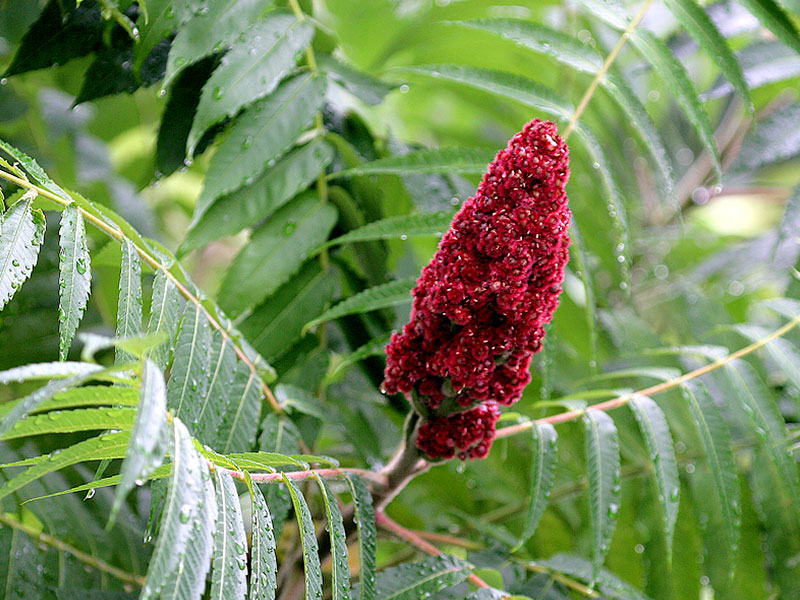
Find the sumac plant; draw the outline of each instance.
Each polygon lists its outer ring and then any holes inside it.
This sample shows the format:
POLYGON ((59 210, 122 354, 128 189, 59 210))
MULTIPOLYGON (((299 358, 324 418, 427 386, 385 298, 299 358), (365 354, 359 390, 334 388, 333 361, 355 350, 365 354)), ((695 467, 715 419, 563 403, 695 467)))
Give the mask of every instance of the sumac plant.
POLYGON ((492 0, 4 0, 0 7, 0 596, 8 600, 51 599, 377 600, 800 599, 800 331, 800 4, 795 0, 591 0, 505 3, 492 0))

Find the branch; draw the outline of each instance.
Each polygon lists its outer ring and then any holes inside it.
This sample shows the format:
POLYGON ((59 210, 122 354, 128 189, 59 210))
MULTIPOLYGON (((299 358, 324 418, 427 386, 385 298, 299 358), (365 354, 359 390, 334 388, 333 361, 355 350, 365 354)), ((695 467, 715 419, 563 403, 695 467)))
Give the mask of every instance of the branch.
POLYGON ((142 576, 129 573, 111 565, 105 561, 82 551, 57 538, 37 530, 15 519, 7 514, 0 513, 0 522, 14 529, 24 532, 36 542, 50 546, 58 550, 67 552, 83 563, 100 571, 111 575, 121 581, 143 587, 146 579, 142 576))
POLYGON ((729 363, 734 360, 752 353, 761 348, 771 341, 781 337, 800 324, 800 315, 797 315, 783 326, 761 339, 726 356, 674 379, 634 392, 627 393, 607 401, 592 405, 583 410, 571 410, 547 417, 499 429, 496 433, 495 439, 505 438, 531 429, 533 425, 545 423, 556 424, 575 420, 583 416, 586 411, 594 410, 607 411, 625 405, 635 396, 650 396, 676 387, 687 381, 692 380, 715 370, 729 363))
MULTIPOLYGON (((279 413, 284 412, 269 388, 259 376, 257 368, 226 330, 214 317, 196 296, 167 268, 162 264, 144 248, 126 236, 119 228, 115 228, 78 205, 77 208, 85 219, 121 243, 127 239, 132 244, 143 261, 156 270, 162 271, 165 275, 176 287, 184 298, 202 310, 211 326, 219 331, 225 339, 229 340, 239 358, 248 366, 254 377, 258 379, 261 389, 273 410, 279 413)), ((69 206, 72 202, 26 180, 0 169, 0 177, 27 189, 36 191, 40 195, 64 207, 69 206)))
POLYGON ((620 39, 605 59, 604 63, 589 86, 586 91, 563 133, 562 138, 566 141, 576 125, 603 79, 633 31, 638 25, 654 0, 647 0, 625 30, 620 39))

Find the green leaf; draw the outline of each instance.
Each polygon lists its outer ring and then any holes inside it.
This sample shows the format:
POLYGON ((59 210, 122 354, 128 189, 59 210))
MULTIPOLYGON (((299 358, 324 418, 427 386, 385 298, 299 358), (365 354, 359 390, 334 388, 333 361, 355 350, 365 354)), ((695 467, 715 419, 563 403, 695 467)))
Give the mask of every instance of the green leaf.
POLYGON ((463 84, 503 97, 511 99, 568 121, 574 110, 572 104, 556 92, 532 80, 513 74, 474 67, 454 65, 428 65, 416 67, 406 67, 398 70, 414 73, 463 84))
POLYGON ((139 403, 135 422, 131 431, 130 444, 120 470, 120 483, 117 488, 109 522, 113 523, 126 496, 136 483, 144 480, 162 465, 168 444, 169 431, 166 415, 166 388, 162 372, 154 362, 146 360, 143 366, 139 403))
POLYGON ((29 468, 8 480, 0 489, 0 500, 26 485, 46 475, 75 464, 95 460, 120 458, 124 457, 130 436, 128 431, 103 435, 79 442, 65 449, 31 459, 1 466, 3 467, 32 465, 29 468))
POLYGON ((761 440, 776 469, 780 479, 796 505, 800 506, 800 483, 798 479, 797 465, 791 452, 786 445, 787 433, 785 423, 771 392, 762 381, 753 367, 742 359, 736 359, 724 365, 724 370, 729 386, 729 392, 726 397, 734 399, 741 411, 745 413, 752 424, 755 432, 761 440))
POLYGON ((619 30, 625 30, 631 22, 627 6, 618 0, 579 0, 579 3, 591 13, 612 27, 619 30))
POLYGON ((171 361, 175 345, 175 340, 181 313, 181 301, 178 289, 163 269, 159 269, 156 273, 153 285, 149 320, 147 330, 148 335, 154 335, 162 332, 166 334, 167 338, 166 342, 157 346, 150 351, 149 356, 158 367, 164 371, 171 361))
POLYGON ((169 86, 175 76, 186 67, 211 54, 221 52, 223 48, 230 45, 252 24, 264 13, 264 3, 260 0, 227 0, 209 3, 207 11, 198 11, 184 26, 180 27, 172 43, 163 82, 163 88, 169 86))
POLYGON ((185 253, 221 237, 232 235, 270 215, 301 191, 308 187, 333 159, 335 150, 323 140, 316 140, 306 145, 294 149, 261 175, 252 183, 203 205, 196 206, 192 222, 180 249, 180 253, 185 253))
POLYGON ((416 281, 412 279, 403 279, 372 287, 362 291, 340 302, 317 318, 310 321, 303 327, 305 331, 324 322, 348 315, 362 313, 398 305, 412 301, 411 293, 416 281))
MULTIPOLYGON (((211 56, 191 65, 180 73, 174 83, 162 115, 157 137, 155 157, 157 178, 168 175, 186 167, 191 162, 186 155, 186 144, 202 93, 202 88, 219 62, 218 57, 211 56)), ((213 140, 217 130, 223 128, 221 124, 204 135, 197 152, 201 153, 213 140)))
POLYGON ((630 248, 627 213, 621 194, 602 145, 591 130, 579 123, 575 126, 575 132, 582 141, 592 160, 592 167, 598 169, 600 176, 600 180, 607 197, 607 211, 614 227, 615 238, 617 243, 615 250, 624 259, 619 263, 623 271, 623 280, 627 281, 629 277, 628 266, 631 262, 629 248, 630 248))
POLYGON ((332 595, 333 600, 350 600, 350 577, 345 529, 341 513, 339 509, 337 500, 326 483, 318 474, 314 476, 322 492, 322 497, 325 508, 330 540, 332 567, 331 577, 332 595))
POLYGON ((193 154, 198 141, 209 127, 227 117, 233 117, 244 107, 271 93, 282 79, 294 68, 296 56, 309 45, 314 34, 314 27, 307 21, 299 21, 290 13, 276 11, 268 14, 264 19, 248 28, 233 45, 233 49, 223 57, 221 63, 204 86, 201 98, 187 144, 189 153, 193 154))
POLYGON ((506 592, 493 588, 481 588, 467 596, 465 600, 515 600, 516 597, 519 600, 524 599, 524 596, 511 596, 506 592))
MULTIPOLYGON (((567 554, 557 554, 548 560, 536 561, 536 565, 545 567, 555 572, 564 574, 588 583, 594 580, 593 567, 589 561, 579 556, 567 554)), ((606 569, 601 569, 596 578, 596 587, 604 596, 629 600, 649 600, 644 594, 606 569)))
POLYGON ((96 4, 88 2, 69 8, 58 0, 50 0, 44 8, 38 18, 26 32, 18 46, 14 58, 2 76, 4 78, 14 75, 53 66, 57 64, 62 65, 75 58, 87 55, 102 41, 103 22, 96 4))
POLYGON ((3 583, 4 600, 24 600, 48 597, 50 590, 42 576, 44 570, 42 554, 33 538, 25 532, 4 525, 0 530, 0 579, 3 583))
MULTIPOLYGON (((750 479, 753 498, 763 533, 763 538, 773 556, 796 556, 800 549, 800 528, 798 524, 796 506, 789 497, 782 493, 782 483, 774 469, 770 468, 769 459, 761 448, 756 448, 750 479)), ((800 593, 800 579, 798 579, 798 566, 792 561, 778 561, 773 562, 769 580, 783 593, 796 596, 800 593)))
POLYGON ((740 534, 740 509, 739 486, 734 455, 731 446, 730 435, 719 408, 709 394, 705 386, 701 382, 690 380, 681 385, 681 393, 688 404, 701 438, 706 455, 706 459, 712 474, 717 495, 728 548, 734 560, 738 546, 740 534))
POLYGON ((16 422, 14 426, 0 436, 0 439, 6 440, 37 435, 64 433, 83 431, 114 429, 128 429, 132 424, 136 411, 129 408, 92 408, 88 409, 82 409, 50 412, 46 414, 26 417, 16 422))
POLYGON ((753 110, 752 100, 739 63, 730 48, 727 42, 711 21, 702 7, 694 0, 665 0, 665 4, 687 31, 712 58, 723 74, 733 86, 749 108, 753 110))
POLYGON ((216 501, 219 517, 214 538, 212 578, 210 600, 230 600, 244 598, 247 591, 247 545, 239 499, 235 484, 230 473, 218 467, 214 472, 216 483, 216 501))
MULTIPOLYGON (((300 433, 294 423, 284 415, 271 413, 266 416, 261 424, 261 433, 258 446, 262 451, 279 453, 283 455, 300 453, 299 447, 300 433)), ((275 538, 279 538, 284 523, 291 509, 292 503, 289 495, 281 485, 266 485, 264 491, 267 503, 272 514, 275 538)))
POLYGON ((319 315, 333 295, 334 281, 330 272, 322 271, 316 261, 306 263, 299 273, 283 286, 264 303, 254 309, 249 317, 241 323, 239 329, 255 348, 269 361, 273 361, 285 352, 300 338, 303 326, 311 315, 319 315))
POLYGON ((675 379, 681 375, 680 370, 670 367, 637 367, 599 374, 591 377, 589 381, 595 382, 622 379, 647 378, 665 382, 675 379))
POLYGON ((129 45, 108 47, 102 46, 95 52, 95 58, 86 71, 83 82, 73 105, 77 105, 106 96, 122 93, 132 94, 141 87, 151 86, 161 79, 169 50, 169 39, 157 40, 156 45, 148 55, 139 55, 142 59, 139 64, 135 51, 143 48, 142 43, 133 47, 129 45))
POLYGON ((274 600, 277 586, 277 574, 276 543, 271 516, 265 499, 258 487, 252 486, 252 535, 251 539, 249 600, 274 600))
POLYGON ((141 600, 149 600, 158 597, 162 590, 173 581, 182 556, 186 554, 194 528, 212 528, 214 523, 208 524, 199 515, 199 504, 217 506, 210 499, 204 502, 203 468, 205 464, 195 449, 188 431, 181 421, 176 418, 173 422, 172 431, 170 435, 170 453, 172 457, 172 474, 166 494, 158 539, 148 567, 145 585, 140 596, 141 600))
POLYGON ((202 443, 220 449, 220 445, 214 441, 218 439, 219 428, 224 416, 227 404, 232 403, 234 372, 237 366, 235 350, 231 338, 223 336, 221 332, 215 330, 211 334, 211 344, 208 351, 210 357, 209 382, 204 395, 200 398, 196 425, 194 436, 202 443))
MULTIPOLYGON (((25 500, 29 502, 75 493, 85 492, 106 487, 119 485, 120 479, 120 475, 106 477, 92 481, 88 483, 50 494, 25 500)), ((157 481, 171 476, 171 464, 166 464, 155 470, 150 476, 146 478, 146 481, 157 481)), ((125 510, 123 504, 123 511, 125 510)))
MULTIPOLYGON (((800 56, 793 50, 780 42, 772 41, 753 43, 742 49, 737 56, 742 68, 747 85, 752 90, 769 84, 795 78, 800 76, 800 56)), ((733 87, 729 82, 721 80, 703 95, 709 99, 715 99, 733 93, 733 87)))
POLYGON ((759 122, 757 127, 745 138, 740 152, 728 171, 731 176, 756 170, 767 166, 794 158, 800 153, 800 132, 792 125, 800 120, 800 103, 791 103, 777 109, 759 122))
POLYGON ((548 423, 541 424, 534 423, 531 430, 532 436, 532 458, 529 477, 530 481, 529 491, 530 499, 528 510, 526 514, 524 527, 519 540, 513 551, 519 549, 533 534, 547 506, 554 482, 557 459, 557 441, 558 437, 554 427, 548 423))
POLYGON ((348 367, 369 357, 383 355, 391 336, 388 334, 373 339, 358 348, 352 352, 341 357, 336 361, 327 377, 330 380, 334 380, 348 367))
MULTIPOLYGON (((206 577, 210 567, 213 550, 213 535, 218 516, 220 521, 224 521, 224 516, 219 516, 212 477, 206 462, 200 459, 201 494, 189 519, 193 526, 186 544, 186 551, 179 555, 179 561, 174 573, 169 577, 161 594, 164 600, 171 600, 189 598, 201 598, 206 588, 206 577)), ((184 518, 180 512, 179 519, 184 518)), ((188 507, 184 504, 183 511, 188 507)))
MULTIPOLYGON (((626 80, 622 77, 613 72, 609 72, 601 83, 613 99, 628 117, 629 123, 651 157, 656 169, 659 191, 666 201, 675 204, 673 174, 667 152, 658 130, 646 110, 644 106, 626 80)), ((673 208, 677 210, 677 204, 673 208)))
POLYGON ((232 453, 227 456, 242 468, 248 470, 260 470, 273 471, 277 467, 293 466, 305 470, 311 468, 308 463, 280 453, 259 451, 260 452, 250 452, 232 453))
POLYGON ((103 367, 95 364, 82 362, 65 362, 35 363, 0 371, 0 384, 20 383, 25 381, 58 379, 76 376, 86 376, 103 371, 103 367))
POLYGON ((139 31, 139 39, 133 50, 132 70, 138 73, 147 57, 159 43, 172 33, 174 29, 178 28, 179 20, 175 18, 176 14, 175 3, 171 0, 150 0, 146 2, 147 10, 147 20, 140 19, 141 23, 136 24, 139 31))
POLYGON ((377 597, 381 600, 414 600, 431 595, 445 588, 462 582, 469 576, 472 568, 469 564, 454 556, 445 554, 441 554, 417 563, 401 565, 397 567, 388 568, 379 573, 377 577, 377 597))
MULTIPOLYGON (((44 188, 63 199, 67 200, 71 198, 63 189, 53 182, 50 178, 37 162, 37 161, 18 149, 5 142, 0 139, 0 149, 8 155, 13 158, 15 162, 22 166, 32 179, 38 183, 44 188)), ((76 202, 80 203, 76 197, 76 202)))
POLYGON ((303 555, 305 579, 305 597, 309 599, 318 599, 322 597, 322 575, 315 529, 311 514, 307 504, 301 493, 287 476, 283 473, 283 482, 289 491, 296 515, 297 522, 300 532, 303 555))
MULTIPOLYGON (((773 255, 781 245, 792 238, 796 242, 800 237, 795 229, 795 224, 800 221, 800 184, 794 188, 791 196, 787 201, 778 231, 773 249, 773 255)), ((800 314, 799 310, 796 314, 800 314)))
POLYGON ((665 417, 659 406, 649 397, 636 394, 627 402, 632 410, 646 443, 655 471, 656 480, 663 512, 663 519, 668 555, 671 560, 673 535, 678 514, 680 486, 672 437, 665 417))
MULTIPOLYGON (((596 297, 591 273, 589 269, 589 260, 583 239, 576 220, 574 216, 569 228, 574 248, 575 273, 582 281, 585 295, 584 312, 589 338, 589 353, 590 359, 596 366, 597 362, 597 339, 596 314, 596 297)), ((623 280, 627 282, 629 273, 627 267, 623 266, 623 280)), ((624 265, 626 255, 620 255, 624 265)), ((623 251, 628 246, 623 243, 623 251)), ((543 350, 548 351, 547 345, 543 350)))
POLYGON ((697 92, 683 65, 677 59, 667 45, 648 31, 640 28, 633 31, 632 41, 643 57, 649 61, 673 93, 712 159, 718 177, 721 177, 721 167, 719 161, 719 154, 708 114, 698 98, 697 92))
POLYGON ((279 384, 275 390, 275 396, 281 407, 308 415, 325 422, 335 421, 336 418, 331 411, 310 392, 306 390, 290 384, 279 384))
POLYGON ((345 477, 350 488, 354 507, 354 517, 358 526, 360 567, 359 569, 358 600, 376 600, 376 528, 373 501, 367 485, 361 477, 352 473, 347 473, 345 477))
MULTIPOLYGON (((118 386, 96 385, 70 389, 57 394, 41 403, 35 408, 30 411, 32 413, 66 409, 85 406, 137 406, 138 400, 138 393, 137 389, 118 386)), ((5 414, 17 403, 7 403, 0 406, 0 416, 5 414)))
POLYGON ((282 456, 299 453, 299 446, 300 434, 293 422, 285 416, 273 413, 269 413, 265 418, 261 424, 261 434, 259 438, 259 448, 264 452, 273 452, 278 453, 282 456))
POLYGON ((580 42, 577 38, 540 24, 523 20, 507 18, 491 18, 462 21, 452 21, 447 24, 488 32, 512 41, 520 46, 541 54, 549 55, 561 63, 572 67, 581 72, 595 74, 603 67, 603 58, 596 50, 589 46, 580 42))
MULTIPOLYGON (((142 326, 142 300, 141 267, 140 259, 133 242, 126 238, 122 245, 122 258, 119 285, 119 295, 117 313, 115 337, 120 338, 134 337, 140 334, 142 326)), ((116 356, 116 363, 122 363, 132 361, 135 357, 117 347, 116 356)))
POLYGON ((224 415, 218 432, 217 445, 225 453, 247 450, 253 447, 255 441, 263 397, 260 382, 245 363, 238 363, 233 375, 232 389, 229 397, 231 401, 226 404, 224 415))
MULTIPOLYGON (((781 338, 777 338, 770 341, 763 347, 763 351, 772 359, 777 366, 794 386, 800 388, 800 353, 792 343, 785 339, 781 338)), ((755 342, 762 340, 768 336, 770 332, 760 327, 749 325, 737 325, 735 330, 746 337, 755 342)))
POLYGON ((312 250, 327 239, 338 218, 337 210, 332 204, 324 202, 314 193, 308 192, 280 209, 261 227, 253 232, 249 242, 238 255, 228 270, 222 283, 218 301, 227 314, 235 316, 270 296, 296 272, 312 250))
POLYGON ((489 163, 494 157, 494 151, 481 148, 440 148, 419 150, 400 156, 393 156, 382 158, 348 169, 332 173, 328 178, 385 174, 403 175, 408 174, 481 174, 485 172, 489 163))
POLYGON ((59 355, 61 360, 66 360, 71 343, 87 304, 91 286, 90 258, 86 238, 85 228, 82 214, 75 205, 71 205, 62 212, 59 234, 59 271, 59 330, 60 334, 59 355))
POLYGON ((592 582, 597 581, 605 556, 608 552, 615 528, 620 499, 621 479, 618 433, 613 421, 605 412, 594 410, 587 410, 584 415, 586 439, 587 474, 589 483, 590 513, 592 528, 592 582))
POLYGON ((12 206, 0 219, 0 311, 8 303, 31 274, 38 259, 39 250, 44 238, 46 222, 41 210, 32 208, 35 194, 26 194, 12 206))
POLYGON ((197 417, 203 400, 207 394, 210 356, 208 351, 211 341, 208 321, 201 306, 191 303, 187 303, 179 328, 174 361, 167 387, 167 407, 186 422, 192 431, 197 425, 197 417))
POLYGON ((326 73, 332 80, 338 83, 358 99, 370 105, 377 105, 381 103, 386 95, 397 86, 371 76, 346 64, 329 54, 319 54, 316 58, 318 66, 322 72, 326 73))
POLYGON ((779 39, 796 52, 800 54, 800 33, 788 13, 778 4, 773 0, 742 0, 741 4, 758 19, 759 23, 771 31, 779 39))
POLYGON ((65 379, 52 381, 21 399, 0 419, 0 435, 2 435, 7 431, 20 419, 36 408, 54 395, 79 385, 91 378, 91 374, 86 375, 78 375, 65 379))
POLYGON ((236 121, 230 129, 211 160, 208 171, 216 176, 208 178, 197 202, 198 206, 207 206, 216 198, 246 185, 251 185, 265 169, 272 166, 289 148, 312 120, 323 101, 325 90, 325 78, 304 73, 282 83, 275 92, 248 108, 236 121))

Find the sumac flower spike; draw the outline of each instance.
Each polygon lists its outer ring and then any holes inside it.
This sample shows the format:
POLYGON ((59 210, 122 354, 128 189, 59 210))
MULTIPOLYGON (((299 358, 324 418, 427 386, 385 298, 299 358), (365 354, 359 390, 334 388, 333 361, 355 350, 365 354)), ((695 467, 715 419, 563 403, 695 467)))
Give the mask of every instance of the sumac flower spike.
POLYGON ((488 454, 500 413, 498 406, 516 403, 530 379, 529 366, 532 354, 540 350, 547 325, 557 306, 568 256, 570 215, 565 188, 569 176, 568 149, 553 123, 536 119, 527 124, 492 161, 475 195, 466 201, 442 239, 432 261, 424 268, 413 292, 414 300, 410 321, 388 344, 384 388, 387 393, 405 393, 423 417, 415 444, 430 458, 483 458, 488 454))

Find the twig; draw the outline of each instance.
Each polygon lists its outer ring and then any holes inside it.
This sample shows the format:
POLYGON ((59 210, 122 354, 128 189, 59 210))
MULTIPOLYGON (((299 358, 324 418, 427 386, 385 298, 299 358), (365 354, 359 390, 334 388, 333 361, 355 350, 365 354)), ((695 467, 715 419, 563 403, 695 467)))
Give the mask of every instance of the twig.
POLYGON ((100 571, 108 574, 124 582, 142 587, 146 581, 143 576, 132 574, 111 565, 105 561, 82 551, 57 538, 37 530, 13 518, 6 513, 0 513, 0 522, 27 535, 37 542, 47 545, 70 554, 83 563, 100 571))
POLYGON ((603 79, 633 31, 638 25, 654 0, 647 0, 639 11, 634 17, 624 31, 618 42, 605 59, 604 63, 589 86, 586 91, 563 133, 562 138, 566 141, 576 125, 603 79))
MULTIPOLYGON (((284 412, 269 388, 258 374, 257 368, 226 330, 210 313, 198 298, 163 265, 146 250, 124 235, 120 229, 116 229, 96 216, 78 206, 77 208, 86 219, 111 237, 122 243, 126 240, 130 241, 142 260, 155 269, 164 272, 165 276, 174 284, 184 298, 202 310, 211 326, 218 330, 224 338, 230 340, 237 355, 247 365, 254 376, 258 379, 261 389, 274 411, 280 413, 284 412)), ((0 177, 27 189, 34 190, 40 195, 47 198, 64 207, 69 206, 72 202, 26 180, 0 169, 0 177)))
MULTIPOLYGON (((376 524, 386 530, 398 537, 412 544, 421 550, 433 556, 437 556, 442 554, 440 550, 414 532, 401 526, 390 518, 382 510, 375 513, 376 524)), ((471 583, 480 588, 486 588, 491 587, 477 575, 471 574, 468 578, 471 583)))
POLYGON ((627 404, 631 398, 639 395, 648 396, 677 387, 683 383, 711 372, 727 364, 736 359, 749 354, 761 348, 771 341, 781 337, 800 324, 800 314, 780 328, 766 336, 728 355, 674 379, 634 392, 627 393, 607 401, 592 405, 583 410, 571 410, 540 419, 499 429, 496 433, 495 439, 508 437, 531 429, 535 423, 540 424, 545 423, 556 424, 575 420, 583 416, 586 411, 593 410, 607 411, 627 404))

